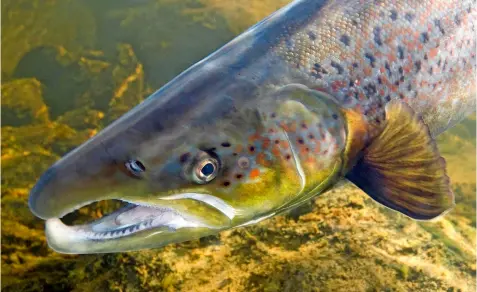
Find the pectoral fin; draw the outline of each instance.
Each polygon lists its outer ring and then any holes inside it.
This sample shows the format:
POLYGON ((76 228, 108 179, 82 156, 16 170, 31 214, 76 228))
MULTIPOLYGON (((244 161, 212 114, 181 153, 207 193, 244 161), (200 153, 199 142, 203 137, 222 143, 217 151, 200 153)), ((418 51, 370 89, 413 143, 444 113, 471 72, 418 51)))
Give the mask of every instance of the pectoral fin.
POLYGON ((352 182, 364 191, 376 201, 390 208, 400 212, 414 219, 427 220, 437 217, 452 208, 454 204, 454 196, 450 188, 449 179, 446 173, 445 161, 439 154, 435 141, 431 138, 429 130, 421 118, 417 116, 409 106, 401 102, 390 102, 386 108, 386 125, 384 129, 364 151, 363 156, 346 176, 352 182))

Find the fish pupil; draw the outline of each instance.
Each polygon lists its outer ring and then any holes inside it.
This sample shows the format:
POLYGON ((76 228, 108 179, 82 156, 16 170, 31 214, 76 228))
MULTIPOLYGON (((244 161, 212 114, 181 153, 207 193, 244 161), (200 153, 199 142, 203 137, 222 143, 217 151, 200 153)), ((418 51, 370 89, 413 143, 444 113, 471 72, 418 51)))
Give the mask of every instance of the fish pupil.
POLYGON ((202 175, 207 176, 208 176, 214 173, 215 169, 214 165, 212 163, 208 163, 204 165, 201 170, 202 175))
POLYGON ((131 169, 133 169, 134 171, 141 172, 145 171, 145 168, 143 164, 139 161, 133 161, 130 163, 131 169))

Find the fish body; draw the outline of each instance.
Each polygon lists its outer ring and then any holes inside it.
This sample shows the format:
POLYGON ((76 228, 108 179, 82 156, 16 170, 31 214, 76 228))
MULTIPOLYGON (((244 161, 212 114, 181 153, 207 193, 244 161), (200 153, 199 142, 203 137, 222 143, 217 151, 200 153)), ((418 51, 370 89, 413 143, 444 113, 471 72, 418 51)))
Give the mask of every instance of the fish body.
POLYGON ((254 223, 294 207, 334 186, 338 181, 346 177, 380 203, 416 219, 432 219, 450 209, 454 205, 443 162, 432 139, 475 110, 476 1, 398 1, 337 0, 333 1, 299 0, 277 11, 171 81, 142 103, 56 163, 42 176, 31 192, 29 204, 33 214, 47 220, 46 231, 49 245, 59 252, 72 253, 114 252, 155 247, 216 233, 222 230, 254 223), (131 205, 90 224, 66 227, 58 218, 88 203, 108 199, 127 200, 131 205))

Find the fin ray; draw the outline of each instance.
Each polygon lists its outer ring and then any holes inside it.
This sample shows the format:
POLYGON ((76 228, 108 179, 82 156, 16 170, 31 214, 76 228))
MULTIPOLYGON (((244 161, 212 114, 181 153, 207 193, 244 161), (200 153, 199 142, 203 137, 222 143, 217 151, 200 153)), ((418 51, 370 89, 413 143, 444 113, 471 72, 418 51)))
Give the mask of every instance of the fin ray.
POLYGON ((450 189, 449 180, 445 168, 445 161, 440 155, 427 127, 421 118, 417 116, 407 104, 395 101, 389 103, 386 108, 386 123, 384 129, 364 151, 363 156, 354 167, 346 176, 352 182, 359 187, 375 200, 388 207, 415 219, 424 220, 432 219, 444 213, 454 205, 454 195, 450 189))

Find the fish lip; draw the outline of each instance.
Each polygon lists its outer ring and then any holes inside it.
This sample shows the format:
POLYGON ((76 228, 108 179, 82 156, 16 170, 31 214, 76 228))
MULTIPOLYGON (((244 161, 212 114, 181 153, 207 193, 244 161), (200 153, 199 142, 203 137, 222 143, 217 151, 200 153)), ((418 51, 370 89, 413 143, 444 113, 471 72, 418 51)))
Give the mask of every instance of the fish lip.
MULTIPOLYGON (((95 249, 99 248, 100 252, 110 252, 125 251, 121 248, 117 249, 113 246, 106 248, 100 247, 107 242, 115 242, 120 243, 123 239, 136 236, 145 238, 162 232, 172 234, 181 229, 204 229, 214 231, 222 229, 227 226, 220 224, 216 226, 208 224, 201 218, 178 211, 172 207, 152 205, 139 202, 128 202, 129 204, 99 219, 86 224, 69 226, 63 223, 60 218, 50 218, 46 220, 45 229, 48 245, 54 250, 61 253, 73 254, 96 253, 95 249)), ((195 193, 183 193, 160 198, 166 201, 188 199, 201 201, 218 211, 226 218, 231 221, 235 215, 235 209, 220 199, 211 195, 195 193)), ((83 206, 87 205, 92 202, 84 202, 75 208, 69 210, 70 212, 83 206)), ((127 250, 135 250, 133 246, 127 250)), ((161 245, 159 240, 158 245, 161 245)))
POLYGON ((95 247, 103 243, 112 241, 119 242, 126 237, 139 236, 145 231, 160 230, 166 232, 173 233, 179 229, 184 228, 204 228, 213 230, 219 228, 216 226, 211 226, 202 222, 193 217, 182 214, 171 208, 159 208, 152 206, 130 204, 114 212, 88 224, 70 226, 65 224, 58 218, 51 218, 46 220, 45 229, 48 245, 54 250, 61 253, 75 254, 124 251, 120 249, 116 250, 112 246, 103 250, 95 251, 95 247))

